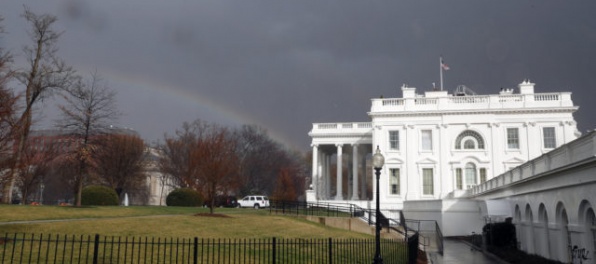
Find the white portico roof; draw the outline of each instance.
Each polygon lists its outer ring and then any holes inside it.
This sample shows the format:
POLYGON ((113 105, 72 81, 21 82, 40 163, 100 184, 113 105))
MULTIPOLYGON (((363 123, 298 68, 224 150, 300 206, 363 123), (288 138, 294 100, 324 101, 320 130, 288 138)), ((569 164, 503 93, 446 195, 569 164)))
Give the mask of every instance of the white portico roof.
POLYGON ((309 135, 312 139, 312 144, 316 145, 355 144, 372 144, 372 124, 369 122, 359 122, 355 123, 314 123, 312 129, 309 133, 309 135))

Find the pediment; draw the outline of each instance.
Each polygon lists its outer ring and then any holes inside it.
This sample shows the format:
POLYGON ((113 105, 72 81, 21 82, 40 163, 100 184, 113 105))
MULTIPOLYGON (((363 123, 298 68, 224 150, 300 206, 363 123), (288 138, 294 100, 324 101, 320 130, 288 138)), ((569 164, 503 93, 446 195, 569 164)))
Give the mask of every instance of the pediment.
POLYGON ((515 157, 512 158, 508 160, 506 160, 502 163, 511 164, 521 164, 526 162, 525 160, 515 157))
POLYGON ((398 158, 390 158, 386 160, 385 163, 390 164, 403 164, 404 162, 404 161, 398 158))
POLYGON ((427 158, 419 160, 415 163, 420 164, 435 164, 438 162, 435 160, 430 158, 427 158))
POLYGON ((459 159, 455 160, 454 160, 449 163, 454 164, 464 164, 470 162, 478 163, 479 164, 486 163, 490 163, 490 160, 486 159, 481 159, 477 156, 465 156, 459 159))

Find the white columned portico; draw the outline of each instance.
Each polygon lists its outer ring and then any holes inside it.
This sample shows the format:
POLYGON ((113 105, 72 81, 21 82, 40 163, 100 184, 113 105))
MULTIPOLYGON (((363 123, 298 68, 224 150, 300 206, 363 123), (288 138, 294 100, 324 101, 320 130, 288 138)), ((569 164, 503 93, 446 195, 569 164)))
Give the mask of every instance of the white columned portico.
POLYGON ((353 144, 352 147, 352 196, 351 200, 359 200, 358 189, 358 182, 359 178, 358 167, 359 162, 358 161, 359 157, 358 148, 358 144, 353 144))
POLYGON ((337 149, 337 164, 336 169, 337 167, 336 186, 336 195, 335 200, 343 200, 342 179, 343 178, 342 173, 342 167, 343 153, 342 148, 343 150, 343 146, 342 144, 338 144, 336 145, 337 149))
POLYGON ((312 147, 313 148, 312 153, 312 178, 311 182, 312 188, 315 194, 315 196, 318 200, 320 193, 318 184, 321 176, 320 171, 319 163, 320 159, 318 155, 318 145, 313 144, 312 147))

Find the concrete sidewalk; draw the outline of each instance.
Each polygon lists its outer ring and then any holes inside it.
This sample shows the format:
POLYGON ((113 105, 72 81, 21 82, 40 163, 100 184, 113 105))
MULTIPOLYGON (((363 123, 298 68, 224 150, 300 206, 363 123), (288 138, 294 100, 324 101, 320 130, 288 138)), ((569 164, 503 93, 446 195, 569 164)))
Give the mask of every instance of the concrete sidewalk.
POLYGON ((444 249, 444 253, 445 254, 441 255, 436 252, 428 252, 429 259, 429 263, 436 264, 500 264, 507 263, 493 256, 474 249, 468 244, 456 239, 451 239, 447 238, 443 240, 444 249))

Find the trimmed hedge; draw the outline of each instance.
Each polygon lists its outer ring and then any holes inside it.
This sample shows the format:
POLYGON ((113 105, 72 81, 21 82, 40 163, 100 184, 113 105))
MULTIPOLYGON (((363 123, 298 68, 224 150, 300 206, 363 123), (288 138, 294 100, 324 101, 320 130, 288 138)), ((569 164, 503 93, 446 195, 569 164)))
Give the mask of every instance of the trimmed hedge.
POLYGON ((510 222, 503 222, 499 223, 492 223, 486 224, 483 228, 483 232, 486 236, 487 246, 494 246, 500 248, 509 247, 516 248, 517 244, 516 235, 516 230, 515 225, 510 222))
POLYGON ((203 200, 200 193, 192 189, 188 188, 180 188, 182 189, 177 189, 169 193, 166 199, 166 206, 176 206, 195 207, 202 206, 203 200))
POLYGON ((81 203, 82 205, 91 206, 89 205, 110 206, 119 205, 119 200, 118 196, 114 190, 108 187, 104 186, 89 186, 84 188, 82 192, 81 203))

